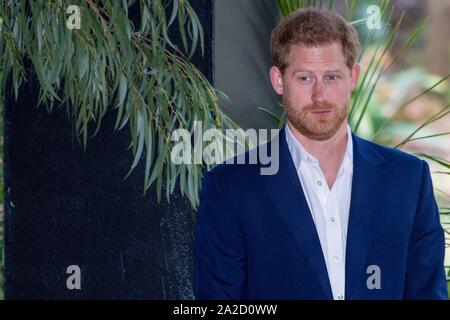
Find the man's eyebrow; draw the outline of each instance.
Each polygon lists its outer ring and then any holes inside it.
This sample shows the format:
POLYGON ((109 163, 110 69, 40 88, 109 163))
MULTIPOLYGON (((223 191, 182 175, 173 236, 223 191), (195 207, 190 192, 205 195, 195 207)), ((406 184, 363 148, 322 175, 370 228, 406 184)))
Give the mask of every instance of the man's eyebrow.
POLYGON ((294 70, 293 73, 301 73, 299 72, 310 73, 315 71, 304 69, 296 69, 298 70, 294 70))
MULTIPOLYGON (((305 69, 296 69, 298 70, 294 70, 293 73, 313 73, 316 71, 305 69)), ((342 75, 343 71, 342 70, 336 69, 334 70, 328 70, 324 72, 327 73, 341 73, 342 75)))
POLYGON ((330 71, 326 71, 325 73, 344 73, 340 70, 328 70, 330 71))

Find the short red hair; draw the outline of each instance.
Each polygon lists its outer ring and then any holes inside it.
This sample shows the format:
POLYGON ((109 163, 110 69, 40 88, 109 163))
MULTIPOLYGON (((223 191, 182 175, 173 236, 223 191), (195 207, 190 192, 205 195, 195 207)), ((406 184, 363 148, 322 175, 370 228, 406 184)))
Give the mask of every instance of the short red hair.
POLYGON ((328 45, 337 41, 342 44, 343 52, 348 68, 351 70, 355 63, 361 47, 356 29, 346 21, 343 17, 336 13, 330 11, 312 8, 298 10, 283 19, 277 27, 272 31, 271 38, 272 64, 284 72, 288 65, 288 60, 291 46, 301 44, 308 46, 315 46, 328 45))

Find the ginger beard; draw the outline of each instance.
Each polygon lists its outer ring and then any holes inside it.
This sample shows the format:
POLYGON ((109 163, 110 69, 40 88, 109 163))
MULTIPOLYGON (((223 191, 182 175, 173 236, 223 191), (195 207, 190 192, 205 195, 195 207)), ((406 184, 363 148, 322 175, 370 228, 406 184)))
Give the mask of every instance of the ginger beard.
POLYGON ((285 112, 287 118, 294 128, 300 132, 304 136, 310 139, 322 141, 330 139, 338 130, 348 115, 348 105, 340 106, 325 102, 315 102, 302 108, 297 107, 290 103, 290 102, 283 94, 283 104, 285 112), (319 111, 331 111, 327 115, 319 116, 312 113, 319 111))

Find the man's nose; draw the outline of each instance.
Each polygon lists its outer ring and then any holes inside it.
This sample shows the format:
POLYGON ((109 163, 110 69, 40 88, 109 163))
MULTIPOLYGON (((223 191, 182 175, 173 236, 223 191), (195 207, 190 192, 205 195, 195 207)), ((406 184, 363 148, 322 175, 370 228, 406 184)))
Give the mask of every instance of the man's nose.
POLYGON ((316 102, 324 101, 324 85, 322 81, 316 80, 313 87, 312 97, 312 101, 316 102))

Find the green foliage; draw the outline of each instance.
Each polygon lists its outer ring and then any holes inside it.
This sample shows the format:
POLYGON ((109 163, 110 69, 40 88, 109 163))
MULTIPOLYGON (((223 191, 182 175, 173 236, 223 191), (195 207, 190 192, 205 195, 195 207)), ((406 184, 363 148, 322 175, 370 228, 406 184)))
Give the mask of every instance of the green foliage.
MULTIPOLYGON (((4 295, 3 291, 3 287, 4 279, 3 281, 4 267, 4 238, 3 219, 3 213, 1 213, 0 216, 0 300, 3 300, 4 295)), ((4 203, 0 204, 3 205, 3 204, 4 203)))
MULTIPOLYGON (((3 287, 4 279, 3 281, 4 267, 4 226, 3 222, 4 210, 4 191, 3 168, 3 161, 4 157, 3 146, 3 136, 4 135, 0 134, 0 300, 4 299, 3 287)), ((3 128, 3 107, 0 101, 0 128, 3 128)))
POLYGON ((237 126, 218 108, 218 99, 225 96, 214 89, 205 77, 188 59, 199 47, 203 52, 203 29, 195 12, 187 0, 96 1, 92 0, 80 1, 67 0, 47 1, 31 1, 9 0, 0 5, 0 16, 4 19, 0 35, 0 49, 2 81, 0 88, 4 91, 5 79, 11 77, 14 93, 17 98, 19 87, 31 72, 35 72, 40 86, 39 105, 45 105, 50 112, 54 106, 66 105, 84 146, 86 146, 88 137, 95 135, 101 127, 102 119, 109 108, 116 111, 116 130, 129 126, 131 134, 130 148, 134 156, 129 175, 142 159, 145 163, 144 191, 156 182, 156 194, 159 202, 164 187, 168 202, 178 179, 181 179, 180 191, 190 200, 193 207, 198 206, 202 164, 176 165, 171 162, 171 136, 174 129, 184 128, 192 132, 194 120, 202 121, 203 131, 212 128, 233 128, 237 126), (71 30, 65 24, 70 15, 66 12, 68 5, 78 5, 81 10, 81 28, 71 30), (134 4, 140 6, 141 17, 139 30, 135 27, 128 17, 129 7, 134 4), (169 37, 170 28, 176 26, 182 41, 182 49, 175 46, 169 37), (25 61, 30 61, 32 71, 25 69, 25 61))
MULTIPOLYGON (((449 293, 450 291, 450 281, 447 281, 447 289, 449 293)), ((450 293, 449 295, 449 300, 450 298, 450 293)))

